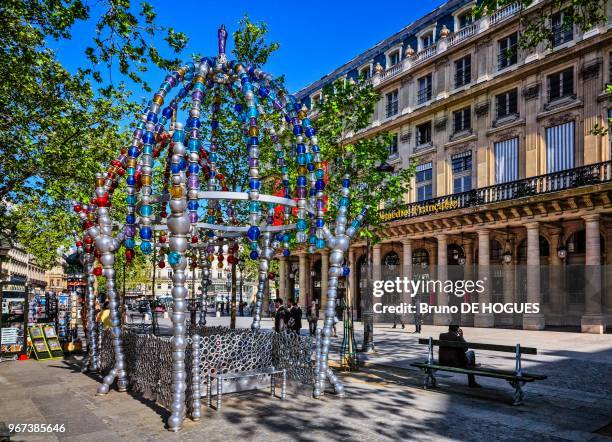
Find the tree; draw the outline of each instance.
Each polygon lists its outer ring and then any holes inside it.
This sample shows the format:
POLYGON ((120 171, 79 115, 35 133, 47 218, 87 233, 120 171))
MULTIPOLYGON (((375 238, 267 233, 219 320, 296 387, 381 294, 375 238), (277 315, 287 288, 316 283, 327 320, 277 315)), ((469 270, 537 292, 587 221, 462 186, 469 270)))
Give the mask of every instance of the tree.
MULTIPOLYGON (((362 77, 356 81, 340 79, 323 88, 323 100, 315 106, 318 141, 324 158, 330 160, 330 170, 326 193, 329 199, 327 216, 329 220, 334 220, 343 177, 348 175, 353 184, 349 218, 352 219, 365 208, 368 212, 360 236, 366 240, 369 267, 368 276, 368 294, 372 292, 372 246, 380 240, 378 235, 382 222, 379 209, 387 204, 401 202, 405 194, 410 188, 410 180, 415 171, 413 166, 396 170, 387 163, 394 138, 389 133, 381 132, 372 136, 358 137, 354 136, 369 126, 375 107, 380 99, 380 95, 371 85, 367 85, 362 77)), ((373 317, 371 296, 367 295, 364 299, 363 323, 364 327, 364 351, 373 351, 373 317)))
POLYGON ((176 62, 173 58, 162 56, 155 43, 155 37, 163 36, 168 52, 174 55, 182 50, 187 42, 185 35, 157 24, 155 12, 149 4, 143 2, 136 13, 130 1, 108 0, 89 4, 80 0, 26 0, 4 2, 0 10, 0 74, 4 80, 0 83, 0 170, 0 231, 9 231, 44 266, 52 266, 58 246, 69 243, 68 233, 76 227, 76 220, 65 216, 74 200, 89 201, 96 172, 100 172, 127 141, 126 128, 119 124, 124 119, 132 120, 135 112, 142 104, 132 97, 127 88, 128 83, 149 87, 141 78, 151 64, 165 69, 176 62), (49 42, 70 40, 73 28, 78 22, 96 21, 96 35, 84 53, 91 66, 68 72, 49 47, 49 42))

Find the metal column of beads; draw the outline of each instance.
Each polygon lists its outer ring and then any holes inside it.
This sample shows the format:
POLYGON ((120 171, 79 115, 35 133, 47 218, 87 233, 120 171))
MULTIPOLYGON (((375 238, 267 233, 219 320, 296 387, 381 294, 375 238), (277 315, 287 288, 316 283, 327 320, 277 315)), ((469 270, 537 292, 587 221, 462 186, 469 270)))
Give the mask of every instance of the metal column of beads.
POLYGON ((293 230, 295 243, 311 252, 327 247, 331 249, 328 292, 320 354, 317 363, 318 376, 314 384, 314 397, 323 394, 325 380, 329 378, 337 393, 343 394, 343 386, 327 365, 338 278, 343 272, 344 254, 366 213, 361 213, 347 230, 347 212, 349 204, 349 180, 344 178, 342 193, 337 197, 338 209, 333 235, 325 226, 325 164, 321 156, 315 129, 307 116, 307 108, 284 90, 274 78, 255 66, 227 60, 225 52, 227 32, 223 26, 218 31, 218 55, 187 63, 166 76, 138 123, 131 145, 112 161, 105 176, 97 176, 95 197, 84 221, 84 232, 94 240, 94 253, 102 265, 91 270, 95 276, 105 275, 112 313, 115 365, 98 391, 105 394, 116 377, 119 390, 127 387, 114 280, 115 253, 123 241, 126 261, 131 262, 137 249, 148 256, 156 246, 160 248, 160 267, 165 264, 164 255, 172 269, 173 327, 172 350, 172 396, 168 428, 174 432, 180 429, 186 413, 186 300, 188 293, 186 270, 190 259, 192 272, 197 267, 198 253, 203 248, 205 253, 203 279, 209 281, 215 255, 219 268, 223 267, 224 253, 230 254, 227 260, 236 259, 237 245, 226 248, 213 245, 223 238, 243 239, 251 259, 259 261, 258 288, 252 326, 254 333, 260 328, 261 312, 270 262, 276 252, 288 257, 293 230), (108 210, 113 192, 124 175, 127 212, 123 231, 114 238, 108 210), (189 96, 191 101, 185 124, 176 121, 181 102, 189 96), (168 95, 176 87, 181 87, 175 97, 162 109, 168 95), (162 234, 157 245, 154 230, 168 230, 168 239, 162 234), (163 175, 162 184, 154 184, 156 174, 163 175), (294 186, 290 182, 290 176, 295 176, 294 186))

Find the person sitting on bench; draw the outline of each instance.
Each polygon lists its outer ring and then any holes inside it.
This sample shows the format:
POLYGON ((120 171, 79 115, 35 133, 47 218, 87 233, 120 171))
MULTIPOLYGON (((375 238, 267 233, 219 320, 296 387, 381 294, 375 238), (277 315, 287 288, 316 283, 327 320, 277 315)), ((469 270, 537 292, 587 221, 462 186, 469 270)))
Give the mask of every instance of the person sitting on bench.
MULTIPOLYGON (((447 347, 440 345, 439 350, 439 365, 443 365, 448 366, 464 368, 472 368, 476 366, 475 353, 472 349, 467 351, 463 348, 447 347)), ((445 341, 466 342, 464 338, 462 329, 457 325, 449 325, 449 331, 446 333, 441 333, 439 337, 439 341, 445 341)), ((478 388, 481 386, 475 381, 475 374, 468 374, 468 381, 469 387, 478 388)))

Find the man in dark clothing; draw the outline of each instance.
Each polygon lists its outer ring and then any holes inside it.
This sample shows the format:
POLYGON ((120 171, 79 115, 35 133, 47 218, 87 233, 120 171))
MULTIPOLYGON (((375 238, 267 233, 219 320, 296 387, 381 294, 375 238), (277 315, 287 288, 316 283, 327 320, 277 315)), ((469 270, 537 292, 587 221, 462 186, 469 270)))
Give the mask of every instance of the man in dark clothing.
POLYGON ((302 327, 302 311, 299 306, 297 301, 290 300, 288 301, 289 307, 289 319, 288 325, 289 329, 295 332, 299 335, 302 327))
POLYGON ((288 317, 288 311, 283 305, 283 300, 279 298, 275 300, 275 305, 276 309, 274 318, 275 320, 275 331, 280 332, 284 331, 287 327, 288 317))
MULTIPOLYGON (((475 366, 475 354, 473 350, 466 351, 466 348, 452 347, 445 347, 441 345, 439 348, 439 364, 448 366, 466 368, 471 368, 475 366)), ((439 337, 439 341, 466 342, 463 336, 463 332, 458 325, 449 325, 449 331, 446 333, 441 333, 439 337)), ((468 374, 468 382, 470 387, 477 388, 481 386, 476 383, 474 374, 468 374)))

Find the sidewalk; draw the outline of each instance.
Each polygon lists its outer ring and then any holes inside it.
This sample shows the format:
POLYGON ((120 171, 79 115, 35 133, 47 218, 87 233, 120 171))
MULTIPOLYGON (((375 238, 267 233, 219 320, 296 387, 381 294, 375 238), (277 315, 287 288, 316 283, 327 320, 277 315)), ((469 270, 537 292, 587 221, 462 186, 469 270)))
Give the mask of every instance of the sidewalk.
MULTIPOLYGON (((12 440, 112 441, 117 440, 191 440, 221 441, 240 440, 272 441, 349 440, 610 440, 594 432, 612 422, 612 337, 571 333, 466 328, 467 340, 533 346, 541 350, 539 355, 525 357, 525 366, 535 372, 547 374, 550 379, 526 387, 527 405, 516 407, 509 405, 513 390, 502 381, 478 379, 485 388, 475 390, 467 388, 465 377, 439 373, 440 389, 422 390, 422 374, 408 366, 410 361, 426 358, 426 346, 415 344, 418 336, 386 325, 376 326, 374 336, 378 352, 366 357, 367 368, 358 373, 342 374, 348 396, 343 400, 329 393, 322 401, 310 398, 308 388, 298 395, 291 395, 283 402, 264 391, 227 395, 222 412, 204 408, 201 422, 185 421, 185 428, 176 435, 163 429, 167 411, 138 396, 114 391, 103 397, 94 396, 100 378, 80 373, 79 358, 41 362, 33 361, 0 363, 0 421, 6 423, 64 423, 67 431, 62 434, 23 435, 12 440)), ((479 361, 486 365, 512 368, 513 355, 478 353, 479 361)), ((425 326, 423 336, 437 336, 442 328, 425 326)), ((341 338, 332 341, 337 352, 341 338)), ((248 324, 248 318, 238 320, 240 326, 248 324)), ((271 326, 271 321, 266 319, 263 326, 271 326)), ((339 359, 335 352, 331 361, 339 359)))

